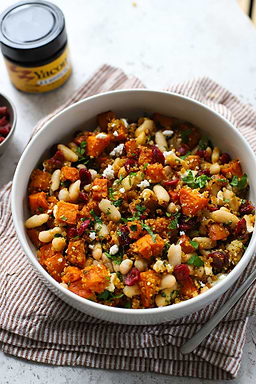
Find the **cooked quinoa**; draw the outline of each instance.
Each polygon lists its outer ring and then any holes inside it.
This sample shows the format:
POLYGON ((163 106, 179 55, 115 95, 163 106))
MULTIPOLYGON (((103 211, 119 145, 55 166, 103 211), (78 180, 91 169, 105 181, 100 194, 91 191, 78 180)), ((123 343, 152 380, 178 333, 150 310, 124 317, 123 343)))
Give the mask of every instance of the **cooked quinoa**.
POLYGON ((189 299, 205 292, 222 279, 236 266, 246 250, 254 227, 255 211, 251 202, 246 198, 249 188, 247 175, 243 173, 239 159, 233 159, 216 146, 192 124, 156 113, 151 117, 142 117, 135 121, 117 117, 113 111, 98 114, 94 132, 78 132, 70 143, 54 146, 51 156, 32 172, 28 188, 28 202, 32 215, 25 224, 29 238, 37 249, 38 260, 48 273, 65 288, 82 297, 105 305, 136 309, 171 305, 189 299))

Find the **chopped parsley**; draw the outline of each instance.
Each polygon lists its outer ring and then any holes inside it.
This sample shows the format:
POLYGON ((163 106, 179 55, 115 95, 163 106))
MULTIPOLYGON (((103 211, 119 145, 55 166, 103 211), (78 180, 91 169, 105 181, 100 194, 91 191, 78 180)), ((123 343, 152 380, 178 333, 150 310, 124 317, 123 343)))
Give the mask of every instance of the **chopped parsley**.
POLYGON ((104 290, 101 294, 97 294, 97 295, 98 300, 110 301, 115 299, 120 298, 124 296, 124 294, 114 295, 115 294, 107 290, 104 290))
POLYGON ((151 236, 153 240, 154 243, 156 243, 156 236, 153 232, 151 228, 147 225, 143 223, 141 223, 142 228, 146 230, 151 236))
POLYGON ((233 186, 235 186, 240 190, 244 189, 247 185, 247 175, 245 174, 244 173, 240 180, 239 179, 237 175, 234 175, 231 182, 229 183, 233 186))
POLYGON ((149 165, 149 163, 146 163, 143 168, 143 170, 147 169, 149 165))
POLYGON ((129 175, 129 185, 131 186, 132 185, 131 182, 132 178, 134 178, 137 174, 137 172, 131 172, 129 175))
POLYGON ((179 157, 184 160, 191 154, 191 153, 189 150, 186 155, 182 156, 179 157))
POLYGON ((180 216, 180 213, 176 213, 175 215, 174 213, 174 217, 170 223, 168 227, 170 229, 177 229, 178 225, 178 220, 180 216))
POLYGON ((198 177, 195 177, 192 172, 193 171, 189 170, 187 176, 186 176, 183 178, 182 179, 183 182, 188 185, 192 188, 199 188, 201 189, 205 187, 207 183, 207 181, 211 179, 211 178, 204 174, 198 177))
POLYGON ((138 231, 137 230, 137 225, 136 224, 132 224, 130 227, 130 229, 134 232, 138 231))
POLYGON ((112 204, 116 207, 120 207, 123 201, 123 199, 119 198, 119 199, 112 201, 112 204))
POLYGON ((54 235, 54 238, 63 237, 62 235, 57 233, 57 234, 54 235))
POLYGON ((102 224, 102 219, 101 221, 100 217, 97 216, 93 209, 91 209, 90 214, 94 219, 96 223, 98 223, 102 224))
POLYGON ((196 241, 191 240, 190 242, 191 246, 195 249, 198 249, 199 245, 200 244, 196 241))
POLYGON ((239 182, 238 176, 234 175, 231 182, 230 181, 230 185, 235 186, 239 185, 238 184, 238 180, 239 182))
POLYGON ((122 261, 122 257, 119 253, 119 256, 118 254, 112 255, 109 253, 105 251, 106 252, 104 252, 107 257, 112 260, 114 264, 116 264, 120 265, 122 261))
POLYGON ((147 138, 146 144, 150 144, 149 143, 151 139, 151 136, 149 135, 147 138))
POLYGON ((62 216, 59 218, 63 221, 67 221, 67 217, 63 216, 62 216))
POLYGON ((224 178, 219 178, 221 179, 217 179, 216 181, 222 183, 227 183, 227 180, 224 178))
POLYGON ((85 151, 86 144, 87 144, 85 140, 81 142, 80 147, 77 148, 77 153, 82 157, 84 155, 85 151))
POLYGON ((39 212, 43 212, 43 208, 39 206, 38 209, 39 212))
POLYGON ((123 281, 123 277, 120 271, 118 271, 116 272, 118 279, 122 282, 123 281))
POLYGON ((143 214, 145 212, 146 208, 147 207, 137 204, 136 206, 136 210, 140 212, 140 214, 143 214))
POLYGON ((208 147, 209 140, 207 136, 205 135, 204 134, 200 140, 198 145, 199 149, 204 150, 208 147))
POLYGON ((188 138, 191 133, 192 133, 192 129, 190 128, 186 130, 181 132, 181 134, 182 142, 186 144, 188 143, 188 138))
POLYGON ((194 255, 189 259, 187 263, 190 265, 196 266, 198 268, 204 265, 204 263, 202 259, 196 254, 194 255))
POLYGON ((117 181, 116 180, 117 184, 119 184, 120 185, 125 177, 122 173, 120 177, 117 181))

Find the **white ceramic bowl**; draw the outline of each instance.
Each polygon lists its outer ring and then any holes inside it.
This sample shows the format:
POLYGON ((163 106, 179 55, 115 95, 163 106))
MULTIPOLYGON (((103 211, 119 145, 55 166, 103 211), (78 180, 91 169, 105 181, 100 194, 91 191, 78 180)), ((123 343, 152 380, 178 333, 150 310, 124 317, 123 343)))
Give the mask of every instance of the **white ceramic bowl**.
POLYGON ((221 282, 203 294, 181 303, 160 308, 135 310, 109 307, 82 298, 65 289, 50 276, 38 262, 35 249, 27 237, 24 224, 29 215, 27 204, 27 189, 29 177, 33 169, 45 158, 50 147, 56 143, 65 142, 78 129, 94 129, 96 124, 96 115, 107 110, 112 110, 120 117, 138 118, 145 112, 149 113, 156 112, 183 119, 196 125, 210 137, 212 141, 224 151, 241 159, 243 170, 247 173, 250 183, 250 199, 256 203, 256 180, 255 176, 256 162, 254 153, 237 129, 221 116, 202 104, 185 97, 170 93, 147 90, 124 90, 110 92, 85 99, 66 109, 49 121, 27 146, 20 160, 14 177, 12 195, 12 212, 16 230, 21 244, 34 269, 45 284, 50 289, 62 300, 81 311, 95 317, 109 321, 126 324, 151 324, 164 322, 180 318, 190 314, 206 306, 226 291, 236 280, 250 261, 256 242, 256 234, 254 233, 247 250, 241 260, 231 273, 221 282))

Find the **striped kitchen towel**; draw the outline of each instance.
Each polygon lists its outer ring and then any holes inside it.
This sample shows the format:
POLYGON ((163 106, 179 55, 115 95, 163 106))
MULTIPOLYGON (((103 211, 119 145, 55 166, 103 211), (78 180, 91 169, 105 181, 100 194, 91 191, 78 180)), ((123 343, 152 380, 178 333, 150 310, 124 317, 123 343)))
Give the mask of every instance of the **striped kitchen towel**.
MULTIPOLYGON (((10 202, 11 182, 0 190, 0 279, 0 338, 3 352, 33 361, 52 364, 137 371, 149 371, 172 375, 222 380, 235 378, 240 366, 248 319, 254 313, 256 301, 256 285, 252 286, 225 318, 224 320, 194 352, 184 356, 179 351, 179 347, 199 329, 204 322, 208 320, 256 267, 256 256, 251 262, 247 269, 233 287, 217 300, 206 308, 182 319, 158 325, 144 326, 134 326, 113 324, 92 318, 70 307, 54 295, 37 277, 27 259, 18 241, 12 220, 10 202)), ((211 107, 233 123, 249 141, 252 147, 256 150, 256 112, 249 106, 244 104, 232 94, 208 78, 202 78, 167 88, 167 90, 191 97, 211 107)), ((56 111, 39 122, 35 129, 37 131, 53 116, 62 109, 83 98, 113 89, 136 88, 143 88, 143 84, 136 78, 129 78, 119 69, 104 65, 64 104, 56 111)))

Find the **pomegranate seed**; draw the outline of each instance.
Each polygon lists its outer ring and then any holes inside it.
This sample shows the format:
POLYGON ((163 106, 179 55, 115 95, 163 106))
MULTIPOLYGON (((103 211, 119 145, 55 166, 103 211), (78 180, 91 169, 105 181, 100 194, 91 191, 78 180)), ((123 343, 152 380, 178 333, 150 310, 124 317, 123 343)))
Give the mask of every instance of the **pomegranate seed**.
POLYGON ((126 171, 128 172, 137 165, 139 164, 133 159, 129 159, 125 162, 124 166, 126 171))
POLYGON ((132 286, 139 281, 140 277, 140 273, 138 269, 134 267, 135 268, 132 268, 130 272, 125 276, 124 281, 125 285, 130 286, 132 286))
POLYGON ((176 187, 179 181, 179 179, 174 179, 176 180, 170 180, 166 181, 162 184, 164 184, 164 186, 169 187, 176 187))
POLYGON ((67 238, 70 239, 74 238, 78 236, 78 232, 76 228, 70 228, 69 230, 68 228, 67 234, 67 238))
POLYGON ((228 264, 229 260, 229 254, 226 252, 216 251, 209 253, 208 257, 210 257, 214 260, 211 262, 211 266, 216 269, 218 270, 222 270, 228 264))
POLYGON ((0 127, 2 127, 6 126, 6 125, 8 122, 6 118, 6 116, 5 116, 1 118, 0 121, 0 127))
POLYGON ((210 171, 209 169, 205 169, 203 170, 199 170, 198 172, 198 176, 205 175, 209 177, 211 176, 210 171))
POLYGON ((176 151, 180 153, 180 156, 183 156, 187 154, 189 150, 189 146, 185 144, 183 144, 183 145, 176 150, 176 151))
POLYGON ((91 173, 85 168, 81 168, 79 171, 79 176, 83 185, 86 185, 91 183, 91 173))
POLYGON ((82 203, 87 203, 88 201, 88 197, 86 193, 84 192, 80 192, 79 195, 79 201, 82 203))
POLYGON ((244 215, 245 214, 249 214, 253 212, 254 211, 254 207, 250 204, 248 200, 246 200, 246 202, 241 204, 239 210, 240 213, 244 215))
POLYGON ((153 163, 159 163, 163 165, 165 164, 165 158, 163 154, 160 150, 156 145, 153 145, 152 150, 152 159, 153 163))
POLYGON ((0 107, 0 115, 3 115, 8 116, 8 110, 6 106, 2 106, 4 107, 0 107))
POLYGON ((184 264, 180 264, 180 265, 175 266, 174 270, 174 274, 177 280, 179 281, 183 281, 189 277, 190 273, 189 267, 188 266, 184 264))
POLYGON ((227 153, 223 153, 220 158, 220 163, 222 164, 226 164, 230 162, 231 158, 229 154, 227 153))
POLYGON ((90 224, 90 220, 88 219, 83 222, 82 223, 77 231, 79 237, 80 236, 81 236, 88 227, 90 224))
POLYGON ((246 222, 245 218, 242 218, 236 225, 234 233, 234 236, 237 237, 244 238, 246 236, 247 230, 246 222))
POLYGON ((0 143, 1 143, 6 139, 4 137, 0 137, 0 143))
POLYGON ((7 136, 9 132, 9 128, 6 126, 4 127, 0 127, 0 135, 7 137, 5 136, 7 136))
POLYGON ((128 226, 125 225, 120 227, 121 232, 121 236, 119 238, 119 243, 122 245, 129 245, 131 242, 131 238, 129 236, 130 231, 129 230, 128 226))

